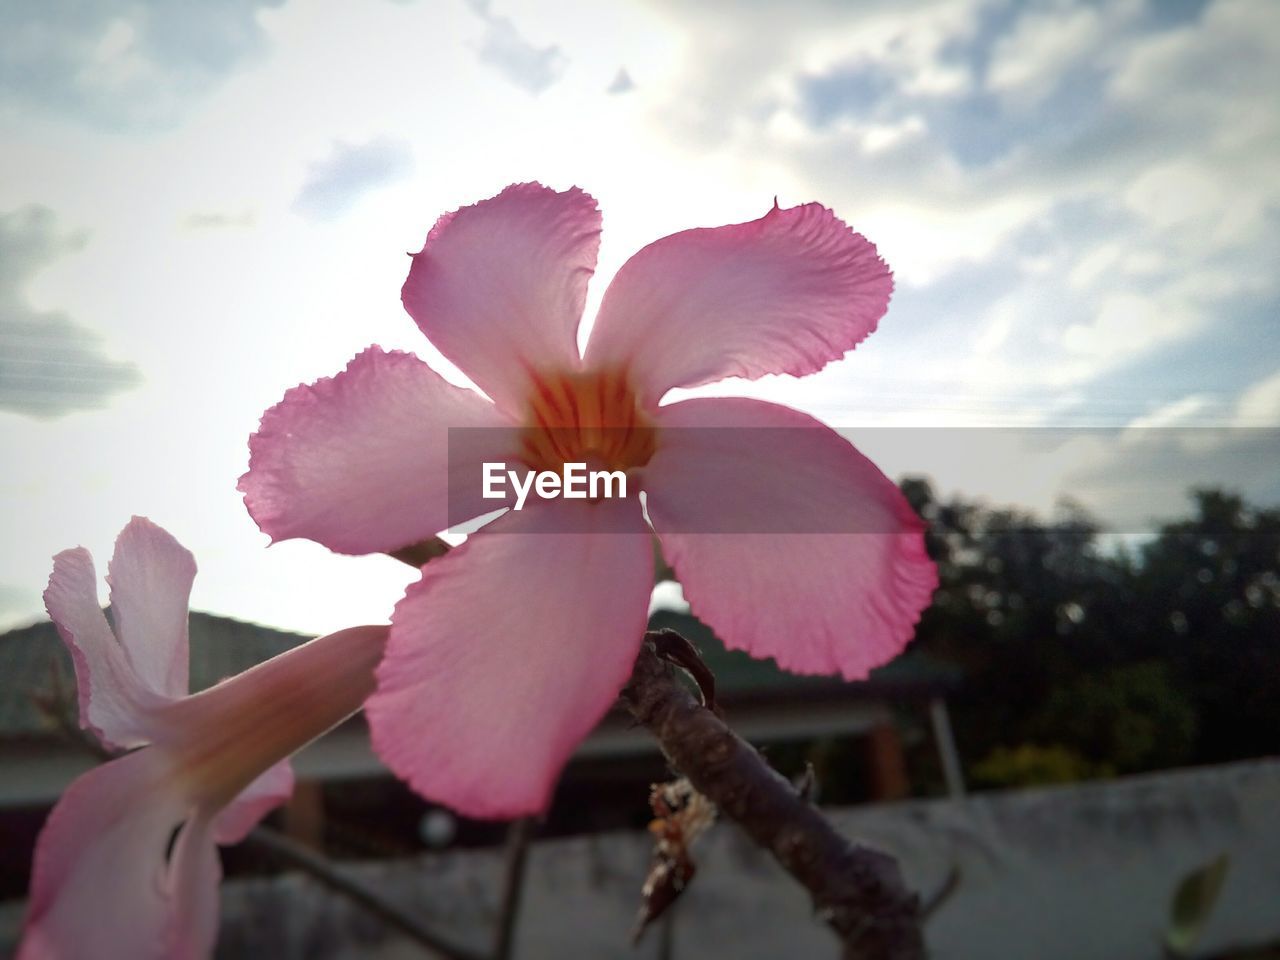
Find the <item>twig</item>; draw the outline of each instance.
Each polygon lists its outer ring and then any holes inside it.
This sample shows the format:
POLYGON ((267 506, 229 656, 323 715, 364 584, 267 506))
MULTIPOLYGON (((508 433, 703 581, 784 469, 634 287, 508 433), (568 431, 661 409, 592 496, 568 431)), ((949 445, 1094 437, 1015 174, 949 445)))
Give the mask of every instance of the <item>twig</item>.
POLYGON ((487 960, 484 954, 451 942, 425 926, 412 914, 389 902, 370 886, 333 866, 326 858, 270 828, 259 825, 247 837, 254 845, 266 850, 288 864, 305 872, 327 887, 343 895, 420 945, 449 960, 487 960))
POLYGON ((536 829, 535 818, 525 817, 513 822, 509 829, 504 884, 498 925, 491 954, 492 960, 510 960, 519 910, 529 847, 536 829))
POLYGON ((702 659, 697 649, 690 641, 674 630, 664 629, 651 632, 645 636, 654 644, 654 651, 658 657, 671 663, 687 672, 698 686, 702 705, 720 716, 720 711, 716 702, 714 675, 702 659))
POLYGON ((766 764, 757 751, 734 734, 715 714, 704 708, 655 651, 654 634, 648 634, 620 700, 636 719, 654 734, 671 764, 757 843, 769 852, 812 896, 818 914, 835 930, 843 946, 843 960, 921 960, 924 956, 919 899, 904 884, 896 861, 889 855, 854 843, 842 836, 814 806, 799 796, 795 788, 766 764))
POLYGON ((433 559, 443 555, 451 549, 447 542, 438 537, 434 537, 387 553, 393 558, 412 567, 422 567, 433 559))
POLYGON ((947 876, 939 888, 928 897, 921 909, 922 918, 927 921, 933 916, 958 889, 962 878, 961 870, 958 864, 953 864, 947 876))
MULTIPOLYGON (((690 643, 672 630, 647 633, 629 680, 619 696, 637 722, 651 729, 670 763, 729 818, 735 820, 758 845, 767 850, 812 895, 816 911, 835 930, 843 945, 842 960, 921 960, 925 955, 919 897, 905 886, 896 861, 888 854, 854 843, 837 832, 809 799, 769 767, 757 751, 734 734, 718 717, 714 697, 714 680, 690 643), (703 704, 674 676, 672 662, 689 671, 698 684, 703 704)), ((397 559, 416 567, 448 551, 448 544, 436 538, 390 553, 397 559)), ((930 905, 935 909, 950 891, 930 905)))

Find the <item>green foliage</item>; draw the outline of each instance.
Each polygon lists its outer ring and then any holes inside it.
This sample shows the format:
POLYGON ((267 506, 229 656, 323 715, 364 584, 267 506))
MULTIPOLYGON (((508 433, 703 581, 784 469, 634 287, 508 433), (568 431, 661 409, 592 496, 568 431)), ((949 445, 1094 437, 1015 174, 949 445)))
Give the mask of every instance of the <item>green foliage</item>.
POLYGON ((1192 687, 1201 730, 1199 759, 1225 760, 1276 753, 1280 726, 1280 587, 1280 510, 1252 508, 1237 496, 1218 491, 1195 491, 1196 515, 1165 527, 1158 538, 1144 549, 1141 566, 1136 572, 1137 602, 1153 614, 1149 619, 1150 639, 1192 687))
POLYGON ((1170 928, 1165 933, 1164 942, 1167 953, 1174 957, 1187 957, 1200 938, 1217 902, 1229 868, 1229 856, 1223 854, 1183 877, 1176 889, 1172 900, 1170 928))
POLYGON ((1012 788, 1070 783, 1085 780, 1103 778, 1114 775, 1114 769, 1104 764, 1095 764, 1069 748, 1060 745, 1040 746, 1033 744, 1024 744, 1014 748, 998 747, 973 766, 972 775, 975 785, 1002 788, 1012 788))
POLYGON ((1053 689, 1045 706, 1031 721, 1031 731, 1050 738, 1057 737, 1085 755, 1108 758, 1108 765, 1121 773, 1185 764, 1194 751, 1198 717, 1189 699, 1179 688, 1170 664, 1150 659, 1077 678, 1053 689))
POLYGON ((928 546, 939 567, 941 587, 918 629, 917 650, 964 668, 966 685, 951 705, 956 737, 972 778, 993 785, 1082 779, 1107 771, 1129 773, 1189 763, 1208 763, 1280 753, 1280 579, 1280 510, 1255 507, 1224 491, 1195 491, 1191 516, 1164 526, 1136 551, 1103 546, 1098 525, 1077 507, 1066 505, 1051 520, 959 499, 939 500, 925 480, 903 483, 904 494, 929 523, 928 546))

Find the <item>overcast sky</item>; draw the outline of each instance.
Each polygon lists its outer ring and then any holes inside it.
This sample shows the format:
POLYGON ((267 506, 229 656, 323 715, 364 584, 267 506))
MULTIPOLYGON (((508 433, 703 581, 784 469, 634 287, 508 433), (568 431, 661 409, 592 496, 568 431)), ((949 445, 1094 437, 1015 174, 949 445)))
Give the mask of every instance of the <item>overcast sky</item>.
POLYGON ((308 542, 266 546, 234 490, 258 416, 290 386, 335 372, 368 343, 413 350, 445 369, 398 304, 408 261, 438 214, 524 179, 587 189, 604 210, 604 241, 589 316, 609 276, 639 245, 682 228, 755 219, 773 203, 823 202, 875 242, 896 273, 898 290, 880 330, 846 359, 801 382, 779 378, 726 388, 788 402, 848 428, 891 474, 931 473, 942 488, 1047 509, 1066 492, 1101 510, 1178 511, 1187 481, 1227 483, 1262 499, 1280 500, 1278 457, 1245 428, 1280 426, 1280 4, 1259 0, 1073 3, 949 2, 515 2, 20 0, 0 6, 0 481, 0 627, 37 618, 53 552, 83 543, 104 567, 114 535, 134 512, 150 516, 196 552, 195 607, 305 631, 385 618, 413 572, 385 558, 339 558, 308 542), (1052 432, 1033 458, 1022 434, 985 430, 962 442, 905 440, 885 427, 1114 427, 1111 433, 1052 432), (1142 429, 1154 426, 1220 427, 1194 436, 1142 429))

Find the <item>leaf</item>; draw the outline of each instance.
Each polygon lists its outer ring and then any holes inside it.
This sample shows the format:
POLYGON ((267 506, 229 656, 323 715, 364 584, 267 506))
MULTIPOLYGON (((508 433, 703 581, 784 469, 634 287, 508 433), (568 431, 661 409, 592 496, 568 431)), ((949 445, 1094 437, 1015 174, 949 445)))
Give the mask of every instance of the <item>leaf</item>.
POLYGON ((1175 891, 1171 906, 1171 925, 1165 936, 1165 946, 1169 953, 1177 957, 1186 957, 1199 939, 1212 913, 1225 880, 1229 865, 1229 856, 1221 853, 1217 858, 1185 875, 1175 891))

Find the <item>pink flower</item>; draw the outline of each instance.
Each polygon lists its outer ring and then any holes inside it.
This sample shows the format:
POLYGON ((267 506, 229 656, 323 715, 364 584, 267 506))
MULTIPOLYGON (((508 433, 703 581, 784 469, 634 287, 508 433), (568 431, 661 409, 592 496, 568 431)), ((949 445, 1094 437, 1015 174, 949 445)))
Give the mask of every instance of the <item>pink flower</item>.
MULTIPOLYGON (((800 412, 752 399, 699 399, 658 406, 669 389, 773 373, 808 374, 846 353, 874 329, 890 298, 892 277, 870 243, 818 204, 772 210, 755 222, 677 233, 643 248, 623 266, 605 293, 584 357, 577 351, 577 329, 598 249, 600 213, 587 193, 524 184, 440 218, 410 268, 402 300, 424 334, 489 396, 451 386, 416 357, 371 346, 335 377, 293 389, 264 415, 241 486, 250 514, 274 540, 305 536, 346 554, 396 550, 494 507, 478 500, 484 460, 552 470, 565 461, 604 462, 646 493, 649 519, 695 613, 732 647, 772 658, 789 670, 859 678, 901 651, 937 583, 919 522, 893 483, 835 432, 800 412)), ((448 555, 429 564, 395 609, 387 651, 367 711, 377 752, 419 792, 473 816, 504 817, 546 807, 560 769, 619 693, 642 640, 653 576, 651 537, 634 496, 597 502, 548 500, 510 511, 448 555)))
POLYGON ((108 570, 114 633, 99 605, 92 557, 82 547, 57 554, 45 597, 47 608, 75 661, 81 722, 108 748, 133 750, 83 775, 70 785, 50 815, 37 843, 30 902, 18 958, 199 958, 210 954, 216 934, 220 867, 216 844, 238 843, 264 815, 289 797, 294 782, 286 757, 356 710, 373 687, 373 670, 384 649, 387 627, 359 627, 315 639, 198 694, 188 695, 187 602, 196 567, 190 553, 159 527, 137 516, 121 532, 108 570))

